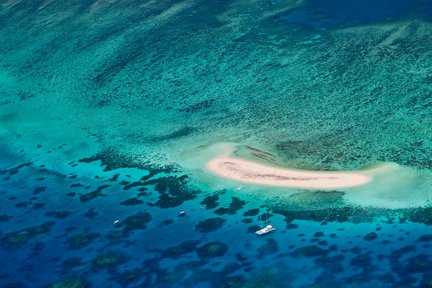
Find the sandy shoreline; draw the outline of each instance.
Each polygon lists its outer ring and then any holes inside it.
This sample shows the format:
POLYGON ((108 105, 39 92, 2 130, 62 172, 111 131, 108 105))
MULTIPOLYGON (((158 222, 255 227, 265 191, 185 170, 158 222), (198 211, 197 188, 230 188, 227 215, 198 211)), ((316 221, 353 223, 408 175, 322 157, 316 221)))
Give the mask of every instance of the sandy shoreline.
POLYGON ((307 189, 333 189, 352 188, 364 185, 371 181, 373 177, 361 172, 319 172, 315 171, 290 169, 274 167, 261 164, 247 160, 235 158, 225 154, 226 155, 216 157, 207 162, 206 168, 213 173, 219 176, 233 180, 254 184, 268 186, 285 187, 307 189))

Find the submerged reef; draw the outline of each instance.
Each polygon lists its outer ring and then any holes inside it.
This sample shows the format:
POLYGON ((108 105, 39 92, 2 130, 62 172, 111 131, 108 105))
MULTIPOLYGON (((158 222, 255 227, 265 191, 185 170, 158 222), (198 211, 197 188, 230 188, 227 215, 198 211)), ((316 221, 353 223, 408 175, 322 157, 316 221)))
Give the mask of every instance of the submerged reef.
POLYGON ((262 257, 277 253, 279 250, 279 246, 278 242, 274 239, 266 239, 266 242, 259 247, 257 249, 258 257, 262 257))
POLYGON ((90 287, 90 286, 87 282, 80 278, 70 278, 72 279, 61 280, 50 285, 49 284, 49 288, 85 288, 90 287))
MULTIPOLYGON (((91 163, 95 161, 101 161, 102 166, 105 166, 105 171, 109 171, 121 168, 137 168, 148 174, 142 177, 139 181, 133 182, 124 181, 120 182, 124 190, 128 190, 134 187, 138 187, 145 190, 150 186, 154 186, 154 188, 159 194, 159 198, 153 205, 162 208, 167 208, 180 206, 184 202, 190 200, 195 199, 200 192, 189 185, 189 175, 178 175, 180 170, 178 166, 172 165, 160 166, 143 161, 139 161, 132 157, 125 154, 120 153, 113 149, 107 149, 91 157, 80 159, 79 162, 91 163), (157 175, 163 175, 165 176, 154 177, 157 175)), ((101 196, 107 196, 101 192, 112 185, 104 185, 91 192, 86 193, 80 196, 81 201, 87 202, 101 196)), ((122 201, 121 204, 127 206, 143 204, 144 201, 136 197, 122 201)), ((141 196, 146 194, 142 191, 141 196)))
POLYGON ((130 232, 134 230, 143 230, 147 228, 147 224, 152 220, 152 217, 150 213, 146 212, 140 212, 136 214, 129 216, 123 220, 119 226, 121 228, 126 232, 130 232))
POLYGON ((368 241, 372 241, 378 238, 378 237, 377 233, 373 232, 369 232, 371 233, 367 233, 363 238, 368 241))
POLYGON ((130 198, 121 202, 120 204, 123 205, 128 206, 139 205, 144 203, 144 201, 139 199, 136 197, 134 198, 130 198))
POLYGON ((205 208, 208 209, 212 209, 217 207, 218 205, 219 196, 216 194, 214 195, 206 196, 200 203, 201 205, 205 205, 205 208))
POLYGON ((229 207, 220 207, 213 212, 219 215, 227 214, 232 215, 236 213, 237 211, 242 209, 245 204, 247 204, 247 202, 237 197, 231 197, 231 202, 229 205, 229 207))
POLYGON ((226 221, 226 219, 218 217, 214 217, 216 218, 210 218, 199 222, 196 226, 196 230, 202 233, 205 233, 215 231, 219 229, 223 226, 226 221))
POLYGON ((184 256, 186 254, 190 253, 195 252, 197 245, 201 242, 198 240, 188 240, 176 246, 170 247, 169 247, 162 252, 162 257, 167 258, 177 259, 184 256))
POLYGON ((85 203, 86 202, 87 202, 101 196, 106 196, 106 194, 103 194, 102 191, 107 188, 111 186, 112 185, 102 185, 98 187, 97 188, 97 189, 91 192, 86 193, 80 196, 80 200, 85 203))
POLYGON ((71 248, 78 249, 86 246, 90 244, 96 239, 100 237, 101 235, 97 233, 82 233, 70 237, 68 240, 68 242, 71 248))
POLYGON ((273 204, 269 200, 269 205, 274 213, 285 216, 285 220, 289 228, 296 228, 290 223, 295 220, 310 220, 316 222, 338 222, 342 223, 346 222, 351 223, 359 223, 372 222, 379 218, 386 223, 405 223, 408 221, 425 224, 426 225, 432 225, 430 214, 432 208, 428 207, 411 208, 403 209, 388 209, 347 205, 332 207, 325 209, 316 209, 310 210, 306 209, 300 210, 294 209, 293 211, 291 204, 286 205, 282 203, 273 204))
POLYGON ((191 189, 187 184, 189 178, 186 174, 182 176, 173 176, 163 177, 153 180, 147 181, 147 184, 155 184, 155 190, 159 192, 159 199, 154 205, 161 208, 165 208, 176 207, 180 205, 185 201, 194 199, 198 196, 199 191, 191 189))
POLYGON ((117 253, 111 252, 107 252, 103 254, 98 256, 94 259, 92 261, 92 269, 96 270, 103 269, 113 269, 117 266, 123 263, 124 263, 125 259, 123 255, 117 253))
POLYGON ((325 249, 322 248, 316 245, 308 245, 310 246, 305 246, 297 249, 295 252, 296 254, 308 257, 312 257, 325 256, 329 253, 329 250, 325 249))
POLYGON ((228 245, 224 243, 217 241, 213 241, 215 242, 210 242, 203 245, 197 248, 196 252, 197 252, 198 256, 204 259, 208 258, 219 257, 223 256, 228 250, 228 245))
POLYGON ((39 235, 49 233, 51 229, 55 222, 50 221, 44 223, 40 225, 34 226, 21 230, 15 232, 11 232, 4 235, 0 240, 1 244, 9 248, 18 248, 25 245, 32 239, 39 235))
POLYGON ((178 167, 174 166, 170 166, 160 167, 159 166, 146 161, 138 160, 133 157, 123 153, 121 153, 117 150, 113 148, 106 148, 106 149, 90 157, 83 158, 79 160, 79 162, 86 163, 91 163, 97 161, 101 161, 102 166, 105 166, 104 171, 109 171, 121 168, 137 168, 141 170, 149 172, 149 177, 153 176, 160 173, 170 173, 178 171, 178 167))

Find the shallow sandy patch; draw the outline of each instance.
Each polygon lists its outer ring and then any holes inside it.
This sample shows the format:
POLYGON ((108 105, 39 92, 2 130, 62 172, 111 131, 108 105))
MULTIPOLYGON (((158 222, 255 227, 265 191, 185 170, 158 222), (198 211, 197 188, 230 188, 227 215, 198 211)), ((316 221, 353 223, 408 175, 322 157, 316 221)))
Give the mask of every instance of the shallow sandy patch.
POLYGON ((368 183, 373 179, 365 172, 322 172, 303 170, 290 169, 270 166, 265 165, 246 160, 224 155, 213 158, 206 164, 206 168, 214 174, 237 181, 261 185, 309 189, 331 189, 354 188, 368 183))

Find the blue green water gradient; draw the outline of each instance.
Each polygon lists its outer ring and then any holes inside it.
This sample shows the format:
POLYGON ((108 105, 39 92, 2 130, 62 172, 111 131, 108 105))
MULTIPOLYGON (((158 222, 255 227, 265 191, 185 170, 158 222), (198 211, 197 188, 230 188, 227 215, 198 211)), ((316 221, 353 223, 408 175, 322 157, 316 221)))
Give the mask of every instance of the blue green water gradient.
POLYGON ((431 3, 422 0, 376 1, 238 1, 48 1, 13 0, 0 2, 0 287, 429 287, 432 280, 431 237, 432 128, 431 3), (218 178, 203 170, 210 146, 223 142, 237 143, 236 156, 286 167, 314 170, 355 170, 386 162, 396 163, 398 169, 361 190, 316 191, 250 186, 218 178), (255 235, 264 217, 278 229, 262 238, 255 235), (187 216, 177 214, 184 209, 187 216))

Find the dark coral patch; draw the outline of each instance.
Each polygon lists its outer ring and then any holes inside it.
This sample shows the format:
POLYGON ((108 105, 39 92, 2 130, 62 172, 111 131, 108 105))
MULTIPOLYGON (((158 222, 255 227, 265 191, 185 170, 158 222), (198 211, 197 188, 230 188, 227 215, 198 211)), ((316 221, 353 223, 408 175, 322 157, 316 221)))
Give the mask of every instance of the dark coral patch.
POLYGON ((183 175, 181 176, 173 176, 163 177, 147 181, 147 184, 155 184, 155 190, 159 192, 160 196, 158 201, 154 205, 161 208, 169 208, 176 207, 180 205, 185 201, 194 199, 198 193, 198 191, 188 189, 187 184, 189 180, 187 175, 183 175))
POLYGON ((119 230, 113 230, 106 234, 106 238, 107 238, 110 240, 115 242, 126 238, 130 236, 130 232, 122 229, 117 229, 119 230))
POLYGON ((178 168, 171 166, 159 167, 148 162, 137 161, 134 157, 119 153, 118 151, 112 148, 108 148, 100 152, 93 156, 86 158, 80 159, 79 162, 89 163, 100 160, 106 171, 114 170, 120 168, 135 168, 149 171, 150 175, 153 176, 159 173, 166 172, 164 173, 176 172, 178 168))
POLYGON ((96 212, 95 208, 91 208, 87 211, 86 212, 85 214, 84 212, 84 216, 90 219, 93 219, 98 215, 100 214, 97 212, 96 212))
POLYGON ((295 229, 299 228, 299 225, 294 223, 290 223, 288 224, 287 225, 287 229, 295 229))
MULTIPOLYGON (((151 286, 156 287, 174 287, 179 286, 179 284, 184 282, 186 276, 187 271, 185 271, 185 266, 181 265, 177 265, 166 269, 159 269, 157 272, 157 277, 154 285, 151 286)), ((201 272, 202 271, 198 269, 195 266, 195 270, 192 277, 202 277, 201 272)), ((150 285, 145 286, 150 288, 150 285)), ((210 275, 204 275, 208 277, 210 275)), ((185 285, 180 285, 181 286, 185 287, 183 286, 185 285)), ((193 280, 192 283, 194 282, 193 280)))
POLYGON ((432 215, 432 207, 420 207, 415 209, 414 209, 409 213, 408 217, 410 220, 410 221, 423 223, 427 225, 432 225, 432 217, 429 216, 432 215))
POLYGON ((19 208, 26 208, 28 206, 29 202, 20 202, 14 205, 16 206, 14 207, 19 208))
POLYGON ((314 258, 314 262, 320 265, 326 270, 332 273, 332 275, 343 272, 344 268, 344 263, 342 262, 345 258, 344 255, 334 255, 336 256, 327 257, 329 256, 314 258))
POLYGON ((108 181, 113 182, 117 181, 120 175, 121 174, 116 174, 112 176, 108 181))
POLYGON ((122 221, 121 220, 120 228, 121 226, 124 231, 140 230, 145 229, 147 228, 147 224, 152 220, 152 215, 147 212, 140 212, 136 214, 128 217, 122 221))
POLYGON ((378 235, 374 232, 369 232, 371 233, 368 233, 362 238, 368 241, 372 241, 376 239, 377 239, 378 235))
POLYGON ((261 220, 263 221, 267 221, 270 217, 274 216, 273 215, 267 212, 265 213, 264 213, 257 218, 261 220))
POLYGON ((71 211, 51 211, 44 214, 48 217, 50 217, 60 219, 65 219, 75 213, 71 211))
POLYGON ((225 265, 223 269, 222 269, 220 273, 223 275, 228 275, 234 273, 242 268, 242 265, 241 265, 237 263, 230 263, 226 265, 225 265))
POLYGON ((171 208, 180 206, 184 201, 186 199, 181 197, 176 196, 174 197, 167 194, 161 194, 159 197, 159 199, 154 205, 161 208, 171 208))
MULTIPOLYGON (((386 215, 386 224, 394 224, 395 222, 404 223, 409 220, 413 222, 422 223, 428 225, 432 225, 432 221, 430 216, 432 213, 432 207, 421 207, 414 209, 389 210, 377 208, 365 208, 358 206, 342 206, 345 204, 341 204, 340 207, 331 207, 324 209, 318 207, 315 209, 308 210, 308 207, 303 207, 300 209, 279 203, 271 209, 276 213, 285 216, 288 223, 295 220, 309 220, 322 223, 337 222, 341 223, 346 222, 356 223, 373 222, 376 217, 379 216, 386 215)), ((319 195, 326 193, 318 191, 317 197, 322 197, 319 195)), ((381 231, 382 227, 378 227, 374 230, 381 231)), ((341 231, 345 228, 340 228, 337 230, 341 231)))
POLYGON ((38 235, 48 233, 51 229, 54 223, 55 222, 46 222, 42 224, 37 226, 33 226, 19 231, 13 232, 7 234, 1 238, 1 243, 7 247, 12 248, 20 247, 24 245, 33 238, 38 235))
POLYGON ((224 243, 217 241, 213 242, 210 242, 202 246, 197 249, 197 253, 200 258, 208 258, 219 257, 225 255, 228 250, 228 245, 224 243))
POLYGON ((85 288, 89 287, 89 285, 86 281, 81 278, 68 278, 70 279, 60 280, 49 285, 49 288, 85 288))
POLYGON ((214 213, 219 215, 228 214, 232 215, 236 213, 239 210, 243 208, 243 207, 247 202, 236 197, 232 197, 232 200, 229 206, 230 207, 224 208, 226 207, 222 207, 214 211, 214 213))
POLYGON ((162 220, 161 225, 167 226, 168 225, 170 225, 174 223, 174 220, 171 219, 167 219, 163 221, 162 220))
POLYGON ((106 195, 101 193, 103 190, 111 186, 112 185, 103 185, 101 186, 100 186, 95 190, 91 192, 84 194, 80 196, 80 200, 83 202, 87 202, 96 198, 100 196, 106 196, 106 195))
POLYGON ((417 241, 422 242, 428 242, 432 241, 432 234, 423 234, 425 235, 421 235, 417 240, 417 241))
POLYGON ((12 217, 13 219, 13 217, 6 214, 1 214, 0 217, 0 222, 6 222, 10 220, 12 217))
POLYGON ((213 212, 218 215, 223 215, 228 213, 228 208, 227 208, 222 207, 217 209, 213 212))
MULTIPOLYGON (((105 170, 107 171, 119 168, 136 168, 148 171, 149 174, 141 178, 141 180, 137 182, 122 181, 119 185, 123 185, 125 190, 131 189, 133 187, 142 186, 138 189, 141 191, 145 191, 147 185, 155 185, 156 190, 161 194, 159 201, 155 205, 163 208, 179 206, 183 201, 195 198, 195 191, 188 191, 185 187, 187 176, 174 176, 162 177, 155 179, 151 179, 155 174, 162 173, 178 172, 176 167, 172 166, 159 167, 150 163, 137 162, 134 158, 118 153, 113 149, 109 149, 99 153, 92 157, 82 159, 79 161, 88 163, 93 161, 102 160, 102 165, 106 166, 105 170)), ((85 202, 100 196, 105 196, 98 193, 101 191, 94 191, 81 196, 81 200, 85 202)), ((113 178, 109 179, 109 181, 115 181, 119 178, 117 173, 113 178)))
POLYGON ((145 182, 140 181, 134 182, 124 181, 124 180, 119 183, 119 184, 123 186, 123 190, 130 190, 131 188, 143 186, 145 185, 145 182))
POLYGON ((253 221, 253 219, 249 218, 244 218, 246 219, 242 219, 241 222, 248 224, 252 223, 253 221))
POLYGON ((36 210, 43 209, 46 205, 46 203, 34 203, 32 209, 36 210))
POLYGON ((258 248, 257 251, 260 257, 276 253, 279 251, 279 246, 276 240, 269 238, 271 239, 267 239, 266 243, 265 243, 258 248))
POLYGON ((415 256, 408 259, 408 263, 405 269, 408 273, 427 273, 431 271, 432 269, 432 262, 429 256, 430 255, 420 254, 415 256))
POLYGON ((111 269, 124 262, 124 257, 119 254, 112 252, 108 252, 99 256, 92 260, 92 267, 94 270, 107 269, 111 269))
POLYGON ((334 208, 312 210, 308 210, 304 209, 298 210, 289 209, 285 207, 274 207, 273 211, 286 217, 286 222, 291 222, 295 220, 311 220, 317 222, 324 222, 322 221, 331 222, 350 222, 352 215, 361 215, 361 220, 366 222, 374 220, 372 215, 366 211, 359 208, 348 207, 334 208))
POLYGON ((205 208, 208 209, 212 209, 217 207, 218 206, 218 202, 219 196, 217 195, 212 195, 204 198, 200 203, 200 204, 205 205, 205 208))
POLYGON ((82 187, 86 186, 80 183, 74 183, 69 186, 72 188, 76 188, 82 187))
POLYGON ((196 248, 200 241, 198 240, 189 240, 182 243, 177 246, 170 247, 166 249, 162 252, 162 257, 167 258, 177 259, 181 257, 186 254, 194 252, 196 248))
POLYGON ((266 283, 271 281, 263 281, 263 283, 252 280, 247 280, 244 276, 236 275, 231 275, 233 276, 221 277, 220 277, 216 279, 212 282, 212 287, 224 288, 239 287, 271 287, 273 288, 278 286, 275 286, 270 283, 266 283))
POLYGON ((372 264, 372 258, 367 254, 360 254, 351 259, 350 264, 353 266, 361 268, 367 268, 371 266, 372 264))
POLYGON ((38 186, 40 187, 36 187, 33 191, 33 194, 36 195, 41 193, 45 191, 47 187, 43 186, 38 186))
POLYGON ((242 209, 243 207, 247 202, 236 197, 232 197, 232 200, 229 206, 227 214, 235 214, 237 211, 242 209))
POLYGON ((311 257, 325 256, 327 255, 329 251, 318 246, 314 245, 308 245, 310 246, 305 246, 297 249, 296 248, 295 253, 302 255, 302 256, 311 257))
POLYGON ((13 175, 18 174, 20 169, 22 168, 31 166, 33 164, 30 162, 26 162, 28 163, 24 163, 12 168, 4 170, 0 170, 0 175, 6 174, 11 175, 13 175))
POLYGON ((210 218, 199 222, 196 226, 196 230, 202 233, 205 233, 215 231, 221 228, 227 220, 219 217, 214 217, 216 218, 210 218))
POLYGON ((145 202, 135 197, 134 198, 130 198, 119 203, 122 205, 128 206, 139 205, 144 203, 145 202))
POLYGON ((243 216, 255 216, 259 214, 259 209, 257 208, 253 208, 255 209, 251 209, 243 213, 243 216))
MULTIPOLYGON (((121 284, 121 287, 127 287, 133 283, 134 283, 140 280, 146 275, 149 275, 142 269, 135 269, 133 270, 127 270, 121 273, 118 278, 117 281, 118 282, 121 284)), ((143 287, 147 287, 149 286, 145 286, 143 287)))
POLYGON ((82 233, 73 236, 68 239, 69 246, 76 249, 79 248, 81 248, 88 245, 89 244, 99 237, 100 235, 96 233, 82 233))

